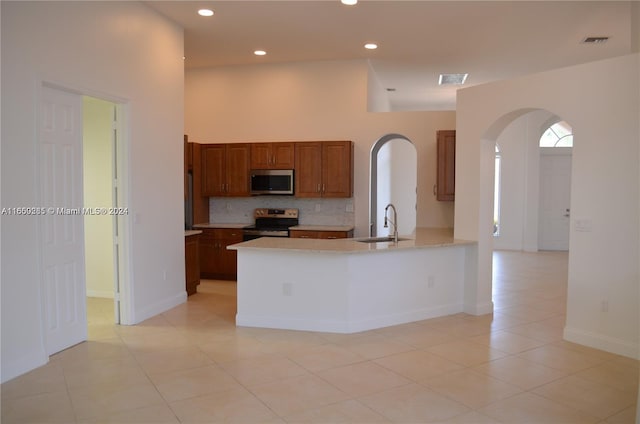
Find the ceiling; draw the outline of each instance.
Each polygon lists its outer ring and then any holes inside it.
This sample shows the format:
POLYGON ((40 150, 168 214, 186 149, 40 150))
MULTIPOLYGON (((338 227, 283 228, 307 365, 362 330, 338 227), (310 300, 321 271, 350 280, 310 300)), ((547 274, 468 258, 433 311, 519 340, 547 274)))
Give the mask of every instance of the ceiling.
POLYGON ((396 89, 387 92, 392 110, 455 110, 455 86, 438 86, 439 73, 469 73, 464 87, 631 53, 631 2, 599 1, 399 1, 360 0, 356 6, 345 6, 337 0, 257 1, 228 1, 150 1, 144 2, 184 28, 185 69, 287 62, 368 59, 383 89, 396 89), (609 41, 597 44, 586 44, 581 41, 588 36, 608 36, 609 41), (206 18, 196 14, 201 7, 213 9, 216 15, 206 18), (378 43, 378 50, 367 50, 362 46, 368 42, 378 43), (252 53, 257 49, 265 50, 267 55, 258 57, 252 53))

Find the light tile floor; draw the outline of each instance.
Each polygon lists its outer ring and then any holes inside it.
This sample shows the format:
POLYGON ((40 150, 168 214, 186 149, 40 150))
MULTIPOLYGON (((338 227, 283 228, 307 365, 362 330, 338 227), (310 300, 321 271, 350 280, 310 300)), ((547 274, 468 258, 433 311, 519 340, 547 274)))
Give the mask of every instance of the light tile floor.
POLYGON ((562 341, 566 295, 567 255, 563 253, 496 252, 494 256, 494 315, 479 317, 461 314, 350 335, 244 328, 235 328, 235 282, 203 281, 197 293, 187 303, 134 327, 112 325, 112 302, 89 298, 89 341, 52 356, 48 364, 2 385, 2 423, 176 423, 250 422, 280 423, 397 422, 414 423, 631 423, 635 421, 639 366, 638 361, 562 341))

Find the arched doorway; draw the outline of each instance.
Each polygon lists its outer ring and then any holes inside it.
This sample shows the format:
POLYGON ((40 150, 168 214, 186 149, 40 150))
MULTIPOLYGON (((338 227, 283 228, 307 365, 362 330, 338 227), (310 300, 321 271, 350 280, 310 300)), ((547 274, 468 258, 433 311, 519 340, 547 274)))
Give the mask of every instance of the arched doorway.
POLYGON ((494 149, 495 161, 493 205, 493 248, 501 250, 521 250, 533 252, 540 250, 568 250, 569 221, 570 197, 571 147, 546 147, 550 145, 559 146, 566 143, 571 126, 564 121, 562 128, 557 128, 562 118, 546 110, 533 110, 516 117, 504 125, 503 130, 496 134, 494 149), (563 142, 557 144, 562 136, 563 142), (495 150, 499 146, 499 153, 495 150), (550 129, 555 128, 557 133, 550 129))
POLYGON ((415 146, 407 137, 399 134, 387 134, 376 141, 371 150, 370 177, 370 188, 369 235, 374 236, 384 234, 383 222, 384 208, 388 203, 392 203, 396 206, 399 217, 394 219, 399 223, 398 233, 403 234, 410 234, 414 232, 416 227, 417 181, 417 154, 415 146))

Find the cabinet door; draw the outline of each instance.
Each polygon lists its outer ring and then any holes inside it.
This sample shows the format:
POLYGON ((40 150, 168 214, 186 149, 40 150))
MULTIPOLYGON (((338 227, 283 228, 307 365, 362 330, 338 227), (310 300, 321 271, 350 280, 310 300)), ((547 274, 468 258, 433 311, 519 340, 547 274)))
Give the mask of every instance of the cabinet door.
POLYGON ((253 143, 250 148, 251 154, 251 169, 270 169, 272 160, 271 147, 271 143, 253 143))
POLYGON ((226 152, 225 145, 201 145, 201 157, 202 167, 201 171, 202 191, 202 195, 207 196, 220 196, 224 195, 226 186, 226 165, 225 167, 226 152))
POLYGON ((200 238, 199 252, 200 262, 200 275, 205 278, 210 278, 217 273, 220 267, 219 246, 219 240, 216 239, 215 234, 215 230, 207 229, 203 229, 203 232, 200 238))
POLYGON ((225 232, 222 238, 220 254, 221 259, 220 274, 220 278, 226 278, 233 279, 237 278, 237 252, 234 250, 228 250, 226 246, 242 242, 242 230, 221 230, 225 232))
POLYGON ((322 196, 334 198, 343 197, 352 197, 353 191, 352 143, 349 141, 339 141, 335 142, 326 142, 322 143, 322 196))
POLYGON ((249 186, 250 154, 250 144, 228 144, 226 150, 226 189, 225 194, 229 196, 249 196, 250 191, 249 186))
POLYGON ((304 143, 296 143, 295 148, 295 193, 296 197, 321 197, 322 159, 322 144, 318 142, 306 142, 304 143))
POLYGON ((200 279, 199 248, 199 235, 193 235, 185 238, 185 267, 186 289, 188 295, 194 294, 197 290, 196 288, 199 283, 200 279))
POLYGON ((277 143, 272 143, 271 146, 272 163, 271 166, 274 169, 293 169, 295 166, 294 143, 284 142, 277 143))
POLYGON ((436 198, 440 201, 451 201, 455 200, 455 148, 456 130, 444 130, 437 132, 437 167, 436 198))

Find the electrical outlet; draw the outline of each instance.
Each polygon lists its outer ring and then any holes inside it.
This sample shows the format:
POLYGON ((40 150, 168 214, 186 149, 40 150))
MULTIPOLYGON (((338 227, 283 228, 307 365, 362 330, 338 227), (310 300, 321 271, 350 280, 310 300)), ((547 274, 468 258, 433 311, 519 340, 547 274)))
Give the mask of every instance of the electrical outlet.
POLYGON ((608 312, 609 310, 609 302, 607 300, 603 300, 601 303, 601 311, 604 312, 608 312))
POLYGON ((283 283, 282 286, 282 292, 283 296, 292 296, 292 284, 290 283, 283 283))
POLYGON ((163 280, 167 280, 167 272, 168 271, 164 270, 162 272, 162 278, 163 280))

